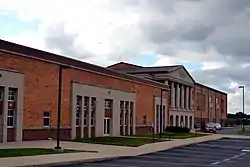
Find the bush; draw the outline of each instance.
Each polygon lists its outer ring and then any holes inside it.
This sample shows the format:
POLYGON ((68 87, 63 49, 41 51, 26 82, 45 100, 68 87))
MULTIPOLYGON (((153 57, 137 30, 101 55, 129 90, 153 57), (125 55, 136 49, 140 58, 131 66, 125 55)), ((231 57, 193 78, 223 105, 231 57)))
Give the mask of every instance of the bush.
POLYGON ((189 133, 190 131, 190 129, 186 127, 172 126, 167 126, 165 129, 166 132, 179 133, 189 133))

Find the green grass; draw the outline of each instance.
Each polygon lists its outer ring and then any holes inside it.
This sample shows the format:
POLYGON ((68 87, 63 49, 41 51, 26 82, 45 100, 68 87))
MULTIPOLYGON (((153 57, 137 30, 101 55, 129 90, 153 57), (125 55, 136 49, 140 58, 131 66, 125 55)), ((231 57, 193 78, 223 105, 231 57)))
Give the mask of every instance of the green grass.
POLYGON ((70 150, 63 150, 60 152, 56 151, 52 149, 40 148, 16 148, 14 149, 0 149, 0 158, 9 157, 27 156, 43 155, 50 154, 69 153, 83 152, 84 151, 70 150))
POLYGON ((163 140, 157 140, 157 138, 154 142, 153 139, 148 138, 144 138, 128 137, 96 137, 94 138, 80 138, 72 140, 74 142, 91 143, 98 144, 113 145, 122 146, 137 147, 142 145, 151 143, 155 142, 159 142, 163 140))
POLYGON ((250 134, 250 130, 246 130, 244 131, 240 130, 242 131, 238 131, 237 134, 240 135, 244 135, 249 136, 250 134))
MULTIPOLYGON (((161 137, 164 138, 168 139, 170 136, 170 139, 184 139, 189 138, 200 137, 205 136, 208 134, 196 133, 163 133, 161 137)), ((136 135, 134 136, 143 137, 148 137, 152 138, 152 135, 136 135)), ((160 134, 155 134, 155 138, 160 138, 160 134)))

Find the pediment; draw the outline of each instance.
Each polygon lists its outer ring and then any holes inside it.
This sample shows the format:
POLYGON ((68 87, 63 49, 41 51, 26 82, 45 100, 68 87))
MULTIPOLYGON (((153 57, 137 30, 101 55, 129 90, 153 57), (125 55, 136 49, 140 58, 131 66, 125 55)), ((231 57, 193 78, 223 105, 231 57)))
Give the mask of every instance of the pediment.
POLYGON ((182 67, 169 73, 169 75, 170 77, 178 80, 182 80, 191 84, 194 84, 195 83, 193 78, 192 77, 184 67, 182 67))

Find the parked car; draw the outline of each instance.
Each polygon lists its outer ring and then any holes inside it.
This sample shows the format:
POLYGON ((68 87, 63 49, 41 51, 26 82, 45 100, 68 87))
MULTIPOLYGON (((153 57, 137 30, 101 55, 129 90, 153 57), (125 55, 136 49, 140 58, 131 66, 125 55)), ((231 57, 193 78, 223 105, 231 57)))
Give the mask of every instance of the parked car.
POLYGON ((213 123, 206 123, 208 124, 203 124, 201 128, 201 131, 207 133, 216 133, 216 129, 213 123))
POLYGON ((221 124, 219 123, 214 123, 214 125, 216 129, 217 130, 221 130, 222 128, 221 124))

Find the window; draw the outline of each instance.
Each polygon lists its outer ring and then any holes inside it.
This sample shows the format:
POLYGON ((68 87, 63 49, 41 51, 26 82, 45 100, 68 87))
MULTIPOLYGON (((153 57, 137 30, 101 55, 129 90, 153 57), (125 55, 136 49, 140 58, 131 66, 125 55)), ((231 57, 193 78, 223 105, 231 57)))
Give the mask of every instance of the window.
POLYGON ((163 105, 163 125, 165 128, 165 105, 163 105))
POLYGON ((95 122, 95 118, 96 108, 96 99, 97 98, 93 97, 91 99, 91 126, 94 126, 95 122))
POLYGON ((80 122, 81 118, 82 106, 82 96, 77 96, 76 99, 76 126, 79 126, 81 124, 81 120, 80 122))
POLYGON ((198 96, 196 98, 197 110, 200 110, 201 108, 201 102, 202 98, 201 100, 201 94, 199 93, 195 94, 198 96))
POLYGON ((3 90, 0 90, 0 101, 4 100, 3 99, 3 90))
POLYGON ((216 97, 216 104, 218 104, 218 97, 216 97))
POLYGON ((121 127, 123 123, 123 119, 124 107, 124 101, 120 101, 120 125, 121 127))
POLYGON ((210 94, 209 99, 209 103, 212 103, 212 96, 210 94))
POLYGON ((8 101, 15 101, 16 100, 15 97, 15 90, 10 88, 8 94, 8 101))
POLYGON ((145 114, 143 117, 143 125, 146 125, 147 121, 147 116, 145 114))
POLYGON ((46 127, 50 127, 51 124, 50 111, 44 111, 43 114, 43 126, 46 127))
POLYGON ((206 103, 207 105, 206 100, 206 95, 204 94, 202 94, 202 110, 204 111, 206 108, 206 103))
POLYGON ((105 99, 105 109, 112 109, 113 105, 113 100, 109 99, 105 99))
POLYGON ((156 107, 156 120, 157 124, 159 120, 158 117, 159 119, 159 115, 160 109, 159 111, 160 106, 158 104, 156 107))
POLYGON ((127 100, 125 103, 125 126, 128 125, 128 118, 129 114, 128 116, 129 108, 129 103, 127 100))
POLYGON ((224 113, 224 99, 221 99, 221 112, 224 113))
POLYGON ((130 102, 130 123, 128 124, 132 125, 133 123, 133 114, 134 110, 133 112, 134 108, 134 103, 132 102, 130 102))
POLYGON ((14 114, 15 110, 13 109, 8 109, 7 122, 7 127, 10 128, 14 127, 14 114))
POLYGON ((89 97, 85 96, 84 97, 84 126, 88 125, 87 124, 87 120, 89 112, 89 97))

